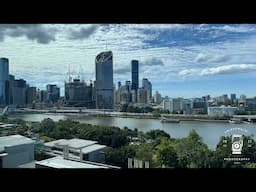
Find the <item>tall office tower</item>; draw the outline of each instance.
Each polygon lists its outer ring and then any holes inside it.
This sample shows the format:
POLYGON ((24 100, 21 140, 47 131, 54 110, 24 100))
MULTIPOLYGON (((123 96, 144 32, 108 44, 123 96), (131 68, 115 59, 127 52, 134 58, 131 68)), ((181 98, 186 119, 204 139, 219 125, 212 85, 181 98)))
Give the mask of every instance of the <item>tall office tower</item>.
POLYGON ((53 103, 57 102, 60 96, 60 88, 56 86, 58 85, 53 84, 49 84, 46 86, 47 94, 47 99, 49 102, 53 102, 53 103))
POLYGON ((146 78, 143 78, 142 83, 142 88, 146 90, 147 90, 147 103, 151 103, 152 97, 152 85, 150 81, 146 78))
POLYGON ((131 63, 132 80, 132 90, 137 90, 139 87, 139 61, 137 60, 132 60, 131 63))
POLYGON ((21 106, 24 106, 26 103, 26 90, 27 88, 26 81, 22 79, 17 80, 11 81, 10 82, 10 104, 21 106))
POLYGON ((0 105, 6 105, 6 85, 9 78, 9 60, 6 58, 0 58, 0 105))
POLYGON ((112 51, 108 51, 106 52, 102 52, 97 55, 95 60, 96 70, 96 108, 99 109, 113 109, 114 105, 114 98, 113 71, 113 56, 112 51))
POLYGON ((45 90, 40 90, 39 93, 39 101, 43 103, 46 102, 47 98, 47 91, 45 90))
POLYGON ((26 91, 26 104, 31 104, 36 101, 37 98, 35 97, 37 96, 36 93, 36 87, 28 87, 26 91))
POLYGON ((235 95, 234 93, 230 95, 231 100, 232 104, 236 99, 236 93, 235 95))

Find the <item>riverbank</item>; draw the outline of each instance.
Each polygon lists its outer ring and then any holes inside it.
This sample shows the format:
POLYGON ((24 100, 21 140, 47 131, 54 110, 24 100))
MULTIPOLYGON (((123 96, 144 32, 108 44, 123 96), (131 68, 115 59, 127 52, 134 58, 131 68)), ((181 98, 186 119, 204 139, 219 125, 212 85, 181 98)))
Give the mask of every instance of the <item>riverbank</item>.
MULTIPOLYGON (((12 116, 19 115, 26 114, 24 115, 35 114, 41 114, 60 115, 75 116, 79 116, 84 117, 82 116, 97 117, 97 118, 104 117, 112 117, 125 118, 144 119, 155 119, 160 121, 161 116, 156 116, 152 114, 149 113, 145 114, 138 114, 117 112, 113 112, 97 113, 96 112, 92 113, 80 112, 81 113, 75 112, 66 112, 68 111, 64 112, 42 111, 20 111, 18 112, 13 112, 8 115, 12 116)), ((162 116, 167 118, 174 119, 178 119, 181 121, 191 121, 204 122, 223 123, 228 123, 230 119, 212 119, 215 118, 207 115, 186 115, 166 114, 162 114, 162 116)))

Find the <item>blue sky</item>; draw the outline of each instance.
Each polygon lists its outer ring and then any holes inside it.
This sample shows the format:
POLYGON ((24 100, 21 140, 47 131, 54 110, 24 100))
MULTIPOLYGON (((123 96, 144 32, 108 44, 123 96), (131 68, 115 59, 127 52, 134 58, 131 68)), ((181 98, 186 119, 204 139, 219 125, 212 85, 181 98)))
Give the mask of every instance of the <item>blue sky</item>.
POLYGON ((74 78, 82 68, 83 79, 88 82, 95 79, 95 58, 98 53, 105 50, 112 50, 114 62, 114 82, 131 80, 130 67, 130 61, 137 58, 140 63, 140 84, 143 77, 147 77, 152 83, 154 91, 158 90, 163 96, 178 97, 199 97, 208 94, 215 96, 232 93, 245 94, 250 97, 256 96, 255 84, 256 80, 256 25, 248 24, 177 24, 71 24, 43 24, 16 25, 0 24, 0 57, 7 57, 10 61, 10 73, 19 78, 24 78, 30 85, 45 89, 46 84, 54 83, 61 87, 62 95, 65 80, 67 80, 67 73, 69 66, 74 78))

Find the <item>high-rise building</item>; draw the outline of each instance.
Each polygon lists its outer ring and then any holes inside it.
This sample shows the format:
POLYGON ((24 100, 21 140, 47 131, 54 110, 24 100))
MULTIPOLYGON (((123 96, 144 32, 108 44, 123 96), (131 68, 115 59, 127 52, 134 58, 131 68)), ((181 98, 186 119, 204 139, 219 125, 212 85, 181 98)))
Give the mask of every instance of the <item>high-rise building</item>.
POLYGON ((234 93, 230 95, 231 101, 237 100, 236 99, 236 93, 235 95, 234 93))
POLYGON ((135 90, 131 90, 131 101, 132 103, 136 103, 137 101, 137 91, 135 90))
POLYGON ((183 114, 192 114, 192 109, 191 104, 192 104, 190 99, 183 99, 183 114))
POLYGON ((39 101, 43 103, 46 102, 47 98, 47 91, 45 90, 40 90, 39 93, 39 101))
POLYGON ((170 101, 170 107, 169 111, 172 112, 181 112, 183 109, 183 98, 171 98, 170 101))
POLYGON ((26 93, 27 85, 25 80, 21 79, 18 80, 10 81, 10 104, 20 106, 24 106, 26 103, 26 93))
POLYGON ((137 94, 138 102, 138 103, 143 104, 147 104, 147 90, 143 88, 139 88, 138 91, 138 96, 137 94))
POLYGON ((137 60, 132 60, 131 63, 132 80, 132 90, 137 90, 139 87, 139 61, 137 60))
POLYGON ((120 103, 123 104, 127 104, 131 101, 131 97, 129 89, 129 84, 127 84, 122 86, 121 86, 119 90, 120 92, 120 103))
POLYGON ((147 92, 147 101, 145 102, 150 103, 151 103, 152 99, 152 85, 150 81, 146 78, 143 78, 142 81, 142 88, 146 90, 147 92))
POLYGON ((0 105, 6 105, 6 85, 9 78, 9 60, 6 58, 0 58, 0 105))
POLYGON ((169 99, 164 99, 162 102, 162 109, 167 110, 169 110, 169 112, 174 113, 180 113, 183 109, 183 98, 167 98, 169 99))
POLYGON ((99 109, 113 109, 114 105, 114 95, 113 74, 113 55, 111 51, 106 51, 108 52, 102 52, 96 56, 95 65, 96 63, 96 108, 99 109))
POLYGON ((27 104, 31 104, 36 101, 37 97, 36 99, 36 87, 28 87, 26 91, 26 102, 27 104))
POLYGON ((162 102, 162 98, 161 94, 157 91, 156 90, 154 97, 153 96, 154 100, 154 103, 159 104, 162 102))
POLYGON ((56 86, 58 85, 53 84, 49 84, 46 86, 47 96, 47 101, 55 103, 56 102, 57 102, 60 96, 60 88, 56 86))
POLYGON ((77 106, 82 107, 80 106, 86 107, 95 108, 95 101, 93 97, 93 89, 94 89, 92 84, 91 82, 89 86, 84 82, 79 80, 81 79, 73 79, 73 82, 71 82, 65 83, 65 100, 67 105, 70 106, 77 106))
POLYGON ((223 95, 217 98, 217 101, 218 105, 229 105, 230 103, 229 98, 228 100, 228 95, 226 94, 223 95))

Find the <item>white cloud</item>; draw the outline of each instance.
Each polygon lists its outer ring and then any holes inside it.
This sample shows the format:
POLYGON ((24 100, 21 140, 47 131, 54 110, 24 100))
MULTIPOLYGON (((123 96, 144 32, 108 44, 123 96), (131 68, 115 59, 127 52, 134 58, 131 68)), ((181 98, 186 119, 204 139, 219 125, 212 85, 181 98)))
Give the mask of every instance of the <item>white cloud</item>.
POLYGON ((252 64, 231 64, 233 65, 228 65, 216 67, 211 68, 199 69, 186 69, 179 72, 179 75, 183 77, 190 76, 203 76, 221 74, 225 74, 242 73, 247 72, 256 71, 256 65, 252 64))
POLYGON ((251 32, 256 30, 254 26, 252 25, 241 24, 241 25, 232 26, 228 25, 226 25, 220 28, 223 30, 227 32, 233 32, 242 33, 251 32))
POLYGON ((161 24, 151 24, 141 25, 131 24, 127 25, 123 24, 99 25, 97 30, 79 30, 89 28, 93 25, 82 24, 74 25, 57 24, 55 25, 41 25, 45 29, 58 29, 54 36, 55 40, 47 44, 37 43, 37 39, 32 39, 35 41, 29 41, 26 33, 18 37, 27 37, 25 38, 15 38, 15 32, 5 37, 5 41, 0 42, 0 55, 6 57, 10 58, 10 71, 15 73, 16 76, 24 77, 28 82, 32 81, 36 85, 51 83, 50 81, 59 82, 63 85, 69 65, 76 73, 81 65, 84 72, 92 74, 84 80, 95 79, 95 58, 98 53, 105 50, 107 42, 107 49, 113 50, 114 72, 114 82, 120 79, 123 81, 130 80, 131 76, 130 71, 130 63, 132 59, 138 59, 140 63, 140 80, 145 75, 155 84, 163 82, 167 82, 182 81, 182 77, 194 75, 197 76, 212 75, 216 74, 247 71, 254 70, 254 68, 248 66, 255 62, 256 36, 240 36, 235 41, 227 39, 216 42, 206 43, 201 44, 197 41, 201 36, 206 39, 236 31, 243 33, 254 31, 255 25, 212 25, 208 24, 196 25, 172 24, 171 25, 161 24), (192 32, 197 35, 184 40, 185 41, 195 40, 194 46, 179 45, 172 42, 176 41, 183 41, 182 37, 177 34, 192 32), (174 31, 175 36, 171 40, 172 45, 157 44, 159 35, 163 32, 163 40, 168 33, 174 31), (69 39, 70 31, 76 31, 79 37, 89 37, 82 40, 84 41, 69 39), (242 67, 231 67, 230 63, 246 63, 246 70, 242 67), (50 70, 59 72, 60 75, 49 75, 47 76, 43 73, 50 70), (204 32, 213 34, 204 37, 204 32), (154 40, 152 46, 148 42, 148 40, 154 40), (25 75, 28 70, 31 74, 25 75), (32 73, 37 75, 32 77, 32 73))
POLYGON ((200 53, 196 56, 195 61, 196 62, 201 63, 206 62, 204 63, 224 62, 228 61, 230 58, 230 56, 228 55, 212 55, 200 53))

